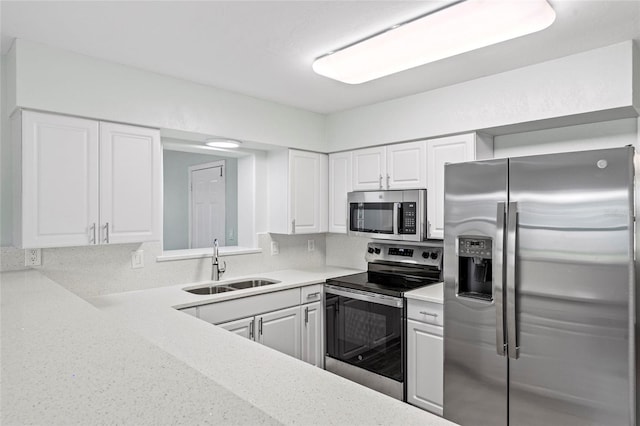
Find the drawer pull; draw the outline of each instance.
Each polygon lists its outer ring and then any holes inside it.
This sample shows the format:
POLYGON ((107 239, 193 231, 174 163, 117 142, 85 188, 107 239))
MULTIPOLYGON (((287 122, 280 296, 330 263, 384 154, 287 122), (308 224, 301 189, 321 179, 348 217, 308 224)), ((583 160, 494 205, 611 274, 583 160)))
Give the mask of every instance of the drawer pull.
POLYGON ((311 293, 307 295, 307 299, 309 299, 314 298, 319 296, 320 292, 313 292, 315 293, 311 293))
POLYGON ((429 316, 436 318, 438 317, 438 314, 425 311, 420 311, 420 315, 421 314, 429 316))

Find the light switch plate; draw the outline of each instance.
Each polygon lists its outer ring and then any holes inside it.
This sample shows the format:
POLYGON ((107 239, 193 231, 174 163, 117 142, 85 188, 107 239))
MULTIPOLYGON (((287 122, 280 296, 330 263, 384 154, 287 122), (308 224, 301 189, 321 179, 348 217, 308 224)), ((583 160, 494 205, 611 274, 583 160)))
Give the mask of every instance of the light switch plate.
POLYGON ((25 266, 41 266, 42 262, 41 253, 41 249, 37 248, 35 249, 25 249, 25 263, 24 261, 25 266))
POLYGON ((315 240, 311 239, 312 240, 308 240, 308 251, 311 252, 315 251, 315 240))
POLYGON ((278 255, 279 253, 279 245, 277 242, 273 241, 271 243, 271 255, 278 255))
POLYGON ((131 251, 131 265, 132 269, 143 268, 144 266, 144 251, 142 250, 131 251))

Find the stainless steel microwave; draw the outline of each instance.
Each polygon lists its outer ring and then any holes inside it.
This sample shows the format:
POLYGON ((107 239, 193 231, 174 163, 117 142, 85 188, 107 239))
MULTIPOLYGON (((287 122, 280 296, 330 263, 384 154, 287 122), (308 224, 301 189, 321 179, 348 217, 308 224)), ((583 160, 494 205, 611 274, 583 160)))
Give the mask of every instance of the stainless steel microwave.
POLYGON ((417 190, 359 191, 347 193, 348 207, 348 235, 361 236, 377 239, 416 241, 426 240, 426 189, 417 190))

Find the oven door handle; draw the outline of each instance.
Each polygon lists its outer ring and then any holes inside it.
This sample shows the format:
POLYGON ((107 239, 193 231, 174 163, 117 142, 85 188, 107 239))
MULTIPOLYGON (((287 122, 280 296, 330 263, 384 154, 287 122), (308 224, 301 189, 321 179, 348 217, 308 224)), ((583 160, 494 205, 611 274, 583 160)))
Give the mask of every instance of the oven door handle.
POLYGON ((325 293, 368 302, 399 308, 403 308, 403 299, 401 298, 390 296, 374 293, 366 292, 325 284, 325 293))

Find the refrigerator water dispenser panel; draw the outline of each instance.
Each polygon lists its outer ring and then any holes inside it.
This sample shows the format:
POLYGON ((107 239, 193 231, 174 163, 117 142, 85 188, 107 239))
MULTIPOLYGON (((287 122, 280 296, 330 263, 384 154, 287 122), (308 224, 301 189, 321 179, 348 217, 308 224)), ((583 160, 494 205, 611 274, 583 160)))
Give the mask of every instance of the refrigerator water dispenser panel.
POLYGON ((462 297, 489 301, 493 301, 492 264, 492 239, 487 237, 463 236, 458 237, 458 269, 459 275, 458 296, 462 297))

